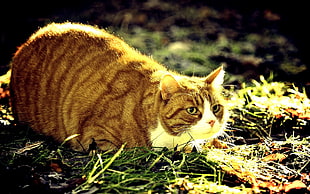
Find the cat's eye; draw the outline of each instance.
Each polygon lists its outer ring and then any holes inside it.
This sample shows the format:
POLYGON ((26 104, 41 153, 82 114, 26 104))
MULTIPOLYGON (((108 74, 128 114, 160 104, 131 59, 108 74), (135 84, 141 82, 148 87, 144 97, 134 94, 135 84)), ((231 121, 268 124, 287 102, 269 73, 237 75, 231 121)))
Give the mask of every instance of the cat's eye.
POLYGON ((216 104, 212 106, 212 112, 215 114, 220 111, 221 105, 217 104, 216 104))
POLYGON ((187 113, 191 114, 192 115, 199 113, 198 112, 198 108, 196 107, 190 107, 186 109, 187 113))

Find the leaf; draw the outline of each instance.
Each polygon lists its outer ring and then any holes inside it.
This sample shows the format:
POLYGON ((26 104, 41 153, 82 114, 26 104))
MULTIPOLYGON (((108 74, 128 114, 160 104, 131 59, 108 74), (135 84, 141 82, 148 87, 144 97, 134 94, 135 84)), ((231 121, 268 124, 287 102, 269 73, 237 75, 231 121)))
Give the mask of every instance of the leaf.
POLYGON ((298 189, 307 188, 307 187, 303 182, 299 180, 296 180, 291 183, 288 183, 290 184, 284 186, 285 192, 288 192, 292 189, 298 189))
POLYGON ((63 171, 59 164, 55 162, 51 162, 50 166, 52 170, 53 169, 55 172, 60 173, 63 171))
POLYGON ((272 154, 268 155, 263 158, 263 161, 267 162, 270 161, 277 161, 281 162, 288 157, 284 154, 276 153, 277 154, 272 154))

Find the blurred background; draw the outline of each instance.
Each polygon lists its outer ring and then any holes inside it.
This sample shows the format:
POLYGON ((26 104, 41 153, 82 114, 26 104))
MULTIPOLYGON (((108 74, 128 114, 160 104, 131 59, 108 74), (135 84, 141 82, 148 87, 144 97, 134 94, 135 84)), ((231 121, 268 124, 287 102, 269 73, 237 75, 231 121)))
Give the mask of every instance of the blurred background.
POLYGON ((4 74, 9 68, 10 61, 17 48, 33 33, 39 28, 51 22, 62 22, 67 21, 78 22, 95 25, 123 38, 126 42, 143 53, 150 56, 170 68, 188 75, 196 75, 201 76, 206 75, 220 64, 225 63, 228 74, 226 82, 237 86, 252 79, 258 79, 261 74, 267 78, 271 76, 274 81, 285 81, 308 87, 310 82, 309 73, 310 56, 307 52, 309 45, 309 28, 306 23, 308 18, 306 1, 278 1, 256 0, 251 1, 241 0, 181 0, 177 1, 167 0, 114 0, 110 1, 98 0, 72 0, 30 1, 14 1, 2 2, 0 8, 0 20, 1 24, 0 37, 0 74, 4 74))

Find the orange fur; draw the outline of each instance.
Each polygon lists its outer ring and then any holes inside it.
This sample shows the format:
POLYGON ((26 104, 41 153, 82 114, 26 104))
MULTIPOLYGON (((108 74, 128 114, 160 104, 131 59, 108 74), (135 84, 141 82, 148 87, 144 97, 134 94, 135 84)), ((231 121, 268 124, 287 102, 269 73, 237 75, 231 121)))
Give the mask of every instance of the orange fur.
POLYGON ((156 132, 159 136, 164 133, 177 137, 199 122, 205 110, 204 101, 208 100, 210 105, 209 109, 214 109, 214 104, 219 105, 219 109, 214 114, 219 124, 216 133, 220 130, 225 122, 225 118, 227 114, 220 94, 223 71, 221 67, 206 78, 189 77, 180 75, 170 71, 150 58, 133 49, 120 39, 100 29, 86 25, 69 23, 58 24, 52 23, 41 29, 30 37, 28 41, 19 48, 12 61, 11 91, 13 110, 18 120, 27 123, 36 131, 52 137, 60 142, 71 135, 80 134, 77 138, 70 141, 72 148, 80 150, 88 147, 93 137, 101 149, 107 149, 119 147, 126 142, 128 147, 157 145, 152 138, 156 132), (190 114, 186 111, 190 107, 197 107, 197 114, 190 114), (159 125, 163 128, 161 133, 159 125))

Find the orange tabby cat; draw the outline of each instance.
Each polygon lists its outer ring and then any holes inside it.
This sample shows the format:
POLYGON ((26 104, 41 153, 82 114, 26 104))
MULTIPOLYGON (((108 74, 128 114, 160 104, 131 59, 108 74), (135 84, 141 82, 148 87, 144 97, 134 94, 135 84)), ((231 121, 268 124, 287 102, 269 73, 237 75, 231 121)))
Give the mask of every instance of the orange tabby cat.
POLYGON ((101 149, 119 148, 124 142, 128 147, 143 146, 163 146, 171 148, 183 145, 192 140, 210 138, 219 133, 226 121, 227 113, 221 93, 224 72, 221 66, 205 78, 183 76, 170 71, 150 58, 141 54, 129 46, 125 42, 103 30, 86 25, 69 23, 58 24, 54 23, 41 29, 30 37, 17 51, 12 62, 11 90, 13 110, 18 120, 28 124, 35 130, 46 135, 51 136, 59 142, 74 134, 80 135, 70 141, 72 148, 82 150, 90 144, 93 138, 101 149))

